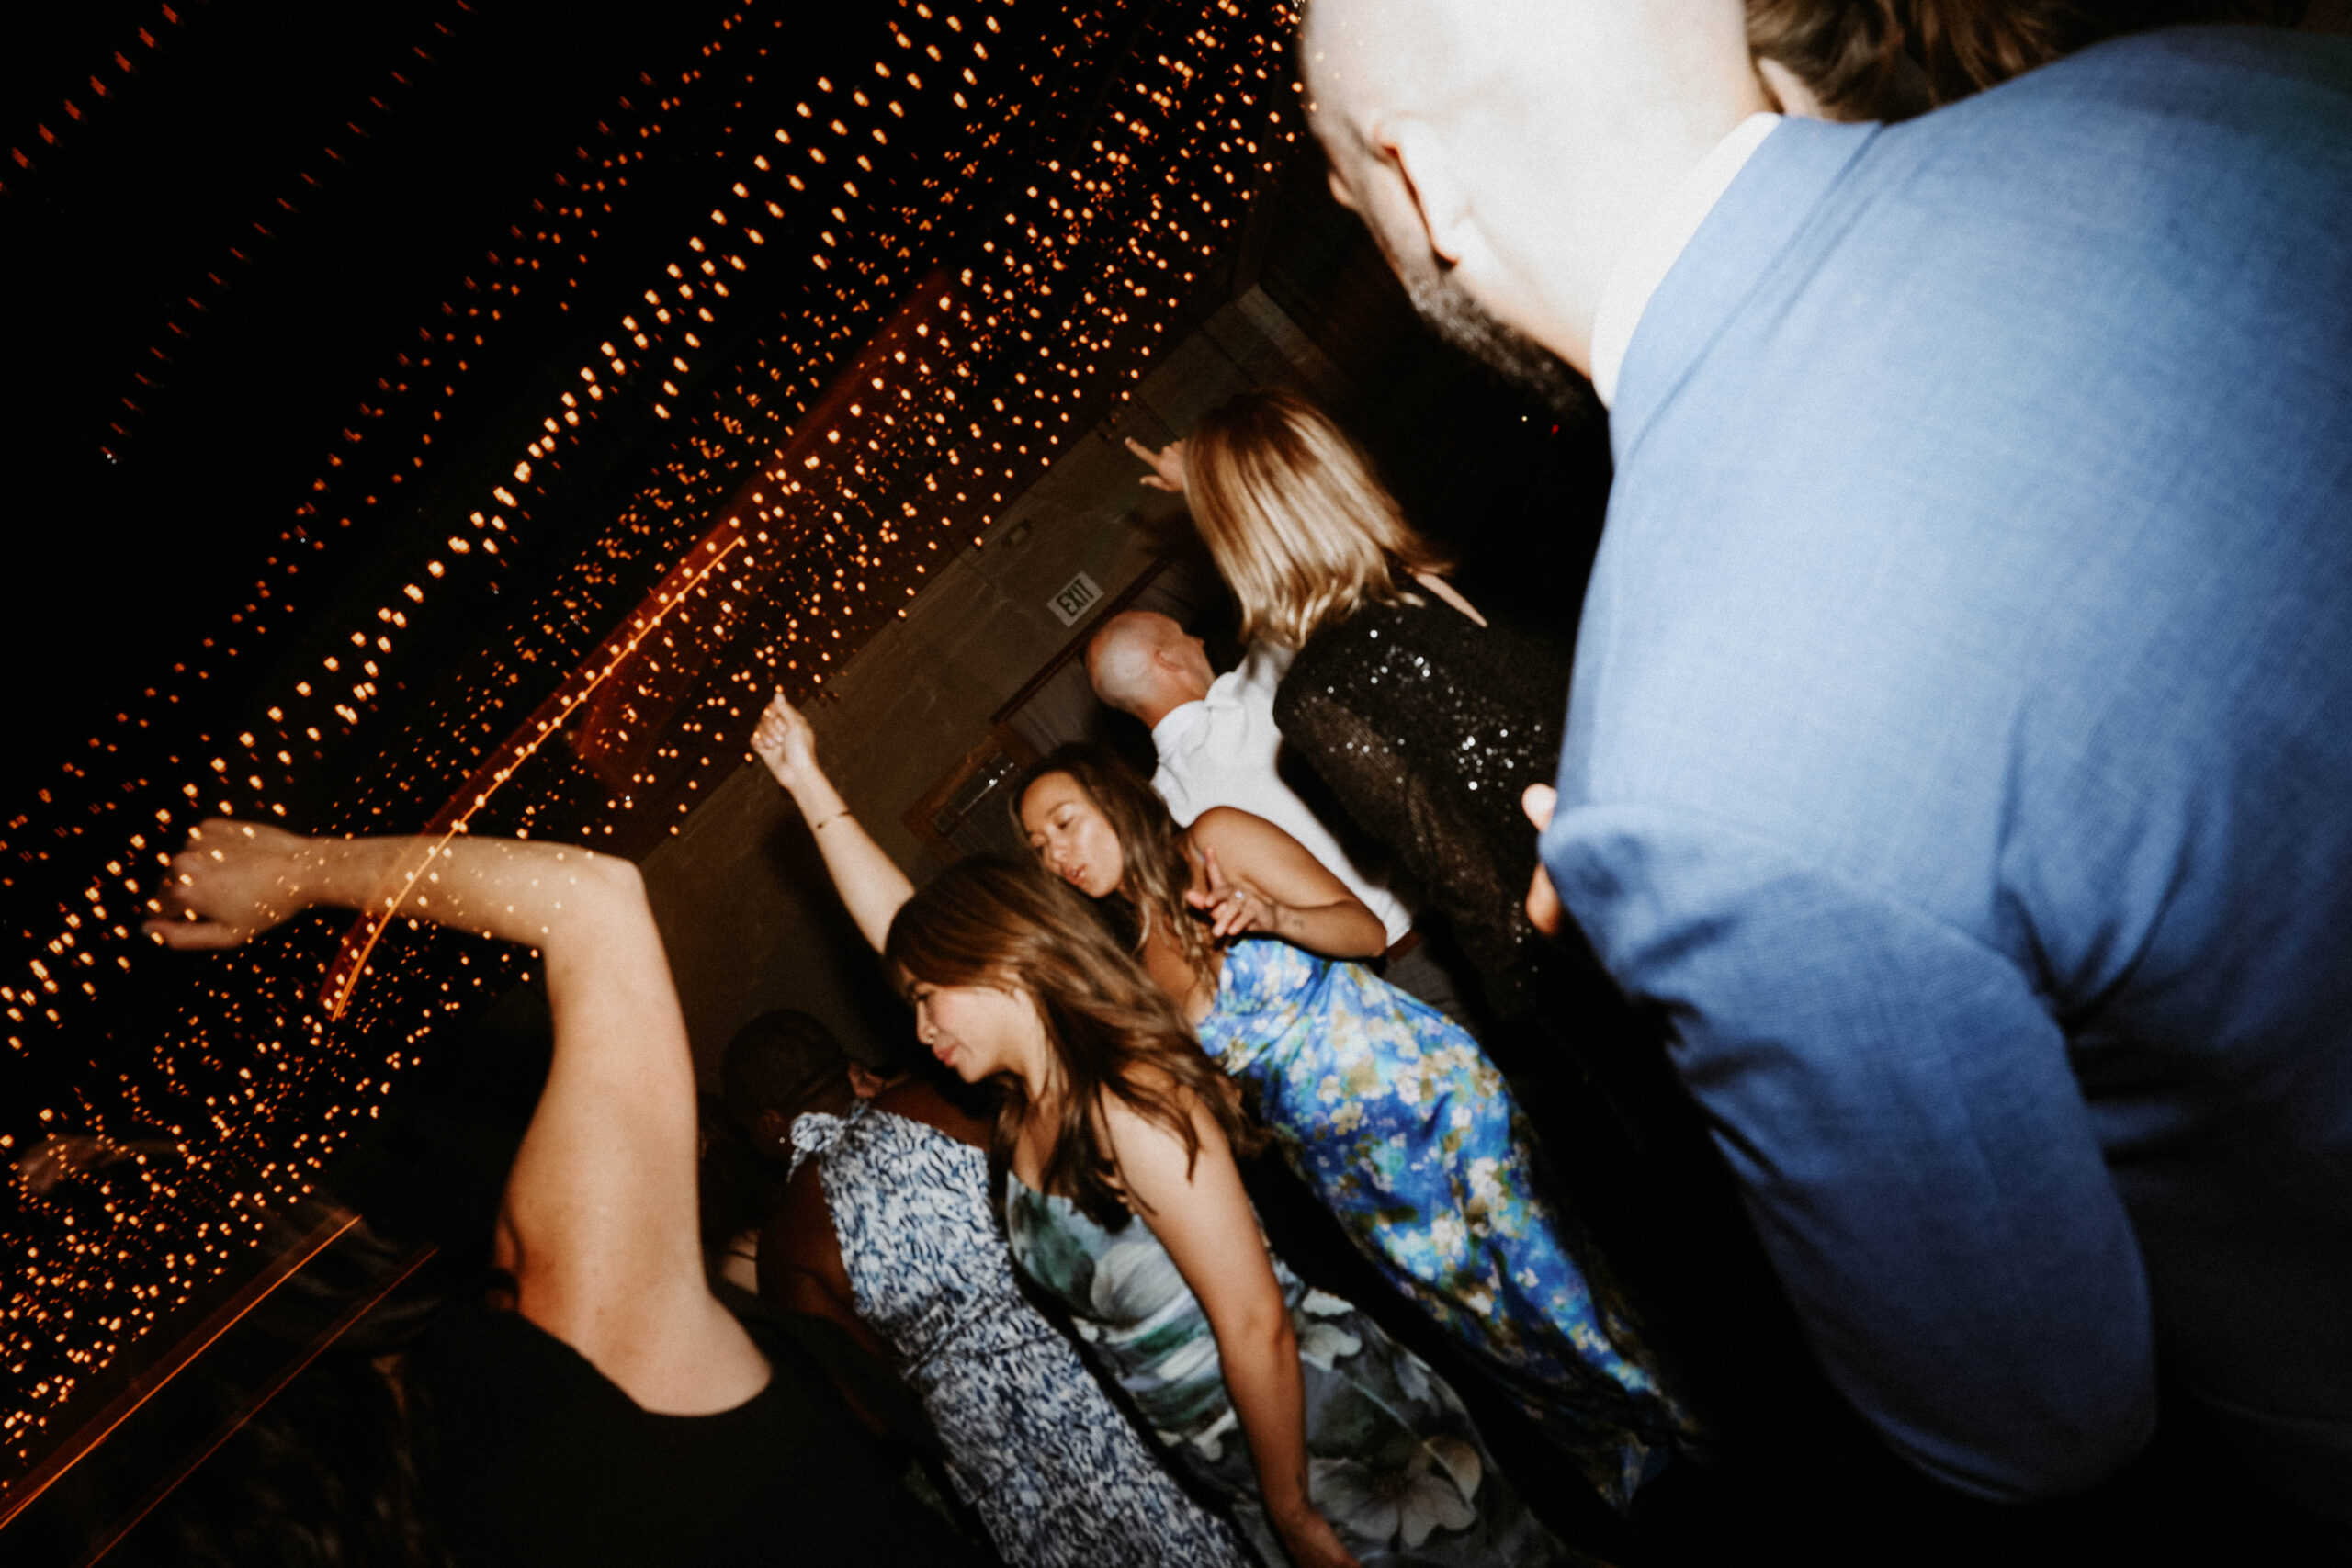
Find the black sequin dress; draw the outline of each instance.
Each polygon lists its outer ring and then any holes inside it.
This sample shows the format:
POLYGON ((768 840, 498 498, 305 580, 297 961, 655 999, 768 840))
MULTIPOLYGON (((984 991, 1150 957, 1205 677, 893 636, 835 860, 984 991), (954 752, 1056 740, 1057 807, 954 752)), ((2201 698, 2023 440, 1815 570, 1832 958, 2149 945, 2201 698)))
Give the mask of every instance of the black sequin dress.
POLYGON ((1525 918, 1523 900, 1536 864, 1535 835, 1519 803, 1525 787, 1555 776, 1570 673, 1566 658, 1550 646, 1498 624, 1483 627, 1443 603, 1364 605, 1344 621, 1319 629, 1299 651, 1277 690, 1273 711, 1287 745, 1317 772, 1360 826, 1390 850, 1451 925, 1456 940, 1479 974, 1490 1009, 1506 1020, 1528 1015, 1537 1007, 1535 971, 1543 942, 1525 918))

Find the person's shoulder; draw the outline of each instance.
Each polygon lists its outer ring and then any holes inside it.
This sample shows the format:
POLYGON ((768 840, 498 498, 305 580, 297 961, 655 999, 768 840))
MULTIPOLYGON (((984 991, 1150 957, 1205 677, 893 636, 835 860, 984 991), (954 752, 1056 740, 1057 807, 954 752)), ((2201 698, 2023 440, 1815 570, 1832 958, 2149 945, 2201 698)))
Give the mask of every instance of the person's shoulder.
POLYGON ((1277 685, 1277 703, 1283 694, 1326 680, 1355 667, 1381 652, 1384 638, 1393 639, 1400 624, 1398 613, 1404 606, 1366 601, 1343 616, 1324 622, 1305 639, 1277 685))
POLYGON ((1202 849, 1220 848, 1254 838, 1270 825, 1265 818, 1240 807, 1229 805, 1216 805, 1203 810, 1186 830, 1195 846, 1202 849))
POLYGON ((922 1126, 962 1144, 987 1148, 990 1134, 989 1124, 951 1101, 938 1088, 919 1076, 910 1076, 885 1090, 873 1100, 874 1111, 922 1126))
POLYGON ((419 1390, 427 1393, 441 1415, 453 1416, 458 1408, 488 1411, 556 1395, 598 1397, 610 1386, 572 1346, 518 1312, 471 1300, 443 1304, 404 1358, 405 1370, 419 1390))
MULTIPOLYGON (((2018 97, 2039 92, 2079 93, 2084 83, 2136 84, 2204 79, 2225 91, 2230 81, 2251 76, 2268 82, 2299 78, 2330 85, 2339 92, 2352 92, 2352 39, 2295 28, 2265 26, 2161 28, 2133 32, 2098 42, 2004 85, 2018 97)), ((2259 103, 2243 106, 2259 112, 2259 103)))
POLYGON ((1125 1095, 1106 1089, 1097 1101, 1095 1114, 1102 1134, 1114 1155, 1123 1163, 1139 1157, 1148 1159, 1163 1155, 1168 1149, 1182 1149, 1184 1139, 1165 1113, 1155 1113, 1154 1107, 1164 1107, 1197 1128, 1214 1120, 1195 1091, 1164 1065, 1147 1061, 1130 1064, 1121 1072, 1125 1095))

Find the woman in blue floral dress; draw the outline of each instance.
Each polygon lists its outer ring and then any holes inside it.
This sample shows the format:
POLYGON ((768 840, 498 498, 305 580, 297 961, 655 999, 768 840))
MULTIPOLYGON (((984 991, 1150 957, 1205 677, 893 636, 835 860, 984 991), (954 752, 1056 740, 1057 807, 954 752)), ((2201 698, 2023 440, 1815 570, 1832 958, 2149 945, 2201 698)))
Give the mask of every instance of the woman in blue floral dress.
POLYGON ((1376 919, 1281 829, 1238 810, 1213 809, 1182 831, 1145 782, 1117 759, 1092 747, 1063 747, 1036 770, 1019 804, 1023 825, 1049 870, 1132 920, 1138 956, 1194 1021, 1203 1046, 1249 1093, 1288 1162, 1383 1275, 1473 1352, 1477 1363, 1620 1509, 1693 1430, 1619 1304, 1596 1289, 1564 1219, 1543 1197, 1530 1131, 1498 1069, 1462 1027, 1346 957, 1375 955, 1385 938, 1376 919))

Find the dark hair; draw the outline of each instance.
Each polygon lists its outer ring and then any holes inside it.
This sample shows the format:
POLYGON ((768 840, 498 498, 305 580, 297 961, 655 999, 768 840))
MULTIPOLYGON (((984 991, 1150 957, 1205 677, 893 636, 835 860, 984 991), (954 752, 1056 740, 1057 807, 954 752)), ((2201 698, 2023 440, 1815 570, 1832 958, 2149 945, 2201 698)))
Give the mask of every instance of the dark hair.
POLYGON ((720 1065, 721 1093, 729 1119, 750 1137, 762 1137, 761 1113, 771 1110, 789 1116, 821 1089, 842 1079, 853 1060, 886 1075, 901 1070, 907 1064, 896 1056, 859 1051, 844 1044, 820 1019, 795 1010, 777 1010, 761 1014, 743 1025, 729 1041, 720 1065))
POLYGON ((1970 96, 2109 37, 2179 23, 2229 21, 2293 26, 2306 8, 2306 0, 1747 0, 1748 38, 1753 53, 1776 60, 1805 82, 1829 115, 1847 119, 1896 119, 1970 96))
POLYGON ((1207 975, 1212 950, 1204 926, 1192 916, 1185 897, 1193 883, 1193 867, 1184 849, 1183 835, 1163 800, 1136 768, 1105 748, 1086 741, 1060 745, 1026 773, 1012 798, 1016 813, 1034 784, 1056 773, 1070 777, 1109 821, 1122 852, 1122 876, 1119 887, 1103 900, 1131 916, 1123 931, 1138 955, 1156 928, 1167 931, 1194 975, 1207 975))
MULTIPOLYGON (((1102 1140, 1095 1111, 1108 1096, 1180 1138, 1191 1163, 1199 1154, 1199 1137, 1190 1112, 1195 1103, 1206 1109, 1228 1141, 1244 1153, 1257 1145, 1232 1084, 1208 1060, 1173 1002, 1122 947, 1079 894, 1032 865, 984 856, 954 865, 916 894, 895 916, 886 942, 885 962, 902 986, 1013 985, 1033 999, 1061 1076, 1064 1099, 1043 1179, 1046 1190, 1069 1196, 1095 1222, 1115 1231, 1131 1213, 1115 1158, 1102 1140)), ((1025 1085, 1007 1075, 994 1131, 990 1159, 1001 1171, 1030 1107, 1025 1085)))
POLYGON ((1898 12, 1899 0, 1747 0, 1747 16, 1749 44, 1753 54, 1778 62, 1804 82, 1828 115, 1840 119, 1902 119, 1932 107, 1906 50, 1907 33, 1898 12))
MULTIPOLYGON (((431 1406, 426 1390, 401 1385, 390 1369, 422 1334, 442 1304, 447 1280, 436 1262, 414 1269, 416 1251, 377 1235, 363 1224, 352 1227, 170 1382, 146 1412, 74 1473, 87 1529, 76 1551, 114 1523, 156 1476, 226 1431, 226 1440, 107 1553, 108 1562, 195 1564, 209 1568, 445 1568, 453 1561, 430 1504, 431 1406), (343 1317, 396 1278, 401 1282, 345 1327, 343 1317), (300 1370, 256 1410, 248 1404, 277 1376, 300 1370)), ((271 1244, 288 1247, 327 1207, 309 1201, 293 1216, 271 1220, 271 1244)))

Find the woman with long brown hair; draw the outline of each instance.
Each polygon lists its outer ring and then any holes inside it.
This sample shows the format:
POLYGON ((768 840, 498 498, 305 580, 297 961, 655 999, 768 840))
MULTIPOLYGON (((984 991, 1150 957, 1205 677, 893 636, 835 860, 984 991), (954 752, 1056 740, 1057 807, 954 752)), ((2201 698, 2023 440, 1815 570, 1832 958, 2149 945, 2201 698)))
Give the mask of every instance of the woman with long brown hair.
POLYGON ((1075 895, 1028 867, 982 858, 954 866, 899 908, 889 926, 884 958, 916 1008, 919 1037, 959 1077, 1003 1086, 991 1156, 1005 1178, 1004 1216, 1015 1261, 1070 1312, 1092 1355, 1130 1396, 1176 1462, 1225 1499, 1269 1563, 1341 1564, 1370 1559, 1464 1564, 1562 1562, 1568 1552, 1525 1509, 1449 1387, 1345 1302, 1305 1287, 1264 1246, 1233 1156, 1250 1138, 1234 1087, 1203 1058, 1175 1006, 1075 895))
POLYGON ((1180 831, 1163 801, 1130 766, 1098 747, 1060 747, 1037 766, 1017 801, 1023 824, 1045 867, 1111 914, 1140 961, 1195 1030, 1202 1049, 1248 1091, 1288 1163, 1384 1277, 1466 1348, 1478 1364, 1619 1508, 1666 1463, 1690 1426, 1612 1292, 1594 1288, 1589 1253, 1545 1197, 1531 1130, 1502 1076, 1467 1031, 1357 964, 1320 947, 1312 930, 1213 819, 1241 817, 1267 834, 1280 831, 1241 812, 1212 811, 1180 831))

